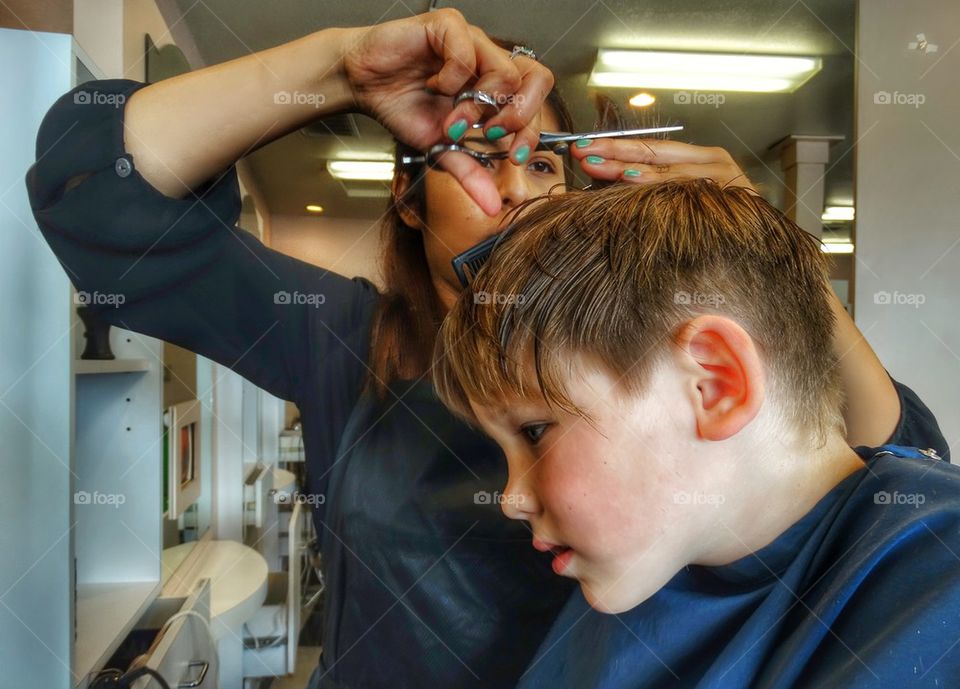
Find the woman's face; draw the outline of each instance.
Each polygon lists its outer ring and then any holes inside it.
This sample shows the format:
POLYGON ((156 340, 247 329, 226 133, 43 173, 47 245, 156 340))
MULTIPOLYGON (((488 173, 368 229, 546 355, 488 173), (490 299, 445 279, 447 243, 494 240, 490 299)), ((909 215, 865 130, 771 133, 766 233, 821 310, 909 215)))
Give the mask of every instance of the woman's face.
MULTIPOLYGON (((508 212, 527 199, 547 193, 553 188, 564 183, 563 157, 550 152, 534 150, 524 165, 515 165, 507 160, 496 160, 486 163, 487 170, 494 178, 502 200, 501 212, 495 217, 488 216, 464 191, 454 177, 440 170, 428 170, 425 176, 425 212, 421 229, 423 233, 425 252, 432 279, 445 310, 449 310, 463 289, 450 263, 454 257, 499 231, 508 212)), ((464 140, 475 149, 485 151, 508 150, 513 137, 512 133, 495 142, 486 141, 479 130, 470 130, 464 140)), ((561 128, 558 119, 550 107, 544 107, 541 114, 541 127, 548 131, 557 131, 561 128)))

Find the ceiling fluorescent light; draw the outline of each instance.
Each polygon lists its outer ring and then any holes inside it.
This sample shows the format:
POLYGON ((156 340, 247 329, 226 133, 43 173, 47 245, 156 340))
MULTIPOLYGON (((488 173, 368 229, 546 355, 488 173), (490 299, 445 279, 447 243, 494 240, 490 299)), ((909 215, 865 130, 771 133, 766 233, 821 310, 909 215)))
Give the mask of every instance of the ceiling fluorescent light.
POLYGON ((390 161, 362 160, 329 160, 327 164, 327 170, 334 178, 352 180, 391 180, 393 176, 394 163, 390 161))
POLYGON ((653 51, 600 49, 589 81, 589 85, 605 87, 654 88, 676 90, 765 92, 792 92, 821 70, 822 60, 818 57, 709 53, 690 53, 653 51))
POLYGON ((854 251, 854 244, 850 242, 824 242, 820 244, 822 253, 835 254, 852 254, 854 251))
POLYGON ((855 208, 851 206, 827 206, 824 211, 821 217, 822 222, 848 222, 855 220, 855 208))

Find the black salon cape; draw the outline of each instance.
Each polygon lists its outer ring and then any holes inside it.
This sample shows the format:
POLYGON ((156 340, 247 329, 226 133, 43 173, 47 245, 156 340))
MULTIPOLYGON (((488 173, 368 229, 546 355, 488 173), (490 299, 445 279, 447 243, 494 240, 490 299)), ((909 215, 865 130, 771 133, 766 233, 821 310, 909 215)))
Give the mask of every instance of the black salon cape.
MULTIPOLYGON (((428 383, 397 382, 383 404, 361 392, 376 290, 366 279, 349 279, 273 251, 235 225, 241 208, 234 166, 183 199, 170 199, 148 185, 123 147, 122 104, 92 93, 129 95, 142 85, 125 79, 84 83, 58 100, 44 119, 37 140, 37 162, 27 174, 28 194, 41 231, 78 291, 125 296, 120 307, 98 307, 104 319, 116 326, 165 339, 227 366, 278 397, 296 402, 301 410, 308 475, 306 492, 325 496, 312 515, 321 541, 327 586, 322 659, 324 689, 441 689, 514 687, 576 584, 551 572, 549 555, 534 551, 526 526, 504 518, 494 498, 506 483, 506 463, 499 448, 448 413, 428 383)), ((930 413, 909 389, 899 385, 903 414, 893 442, 947 449, 930 413)))
POLYGON ((520 684, 521 689, 667 689, 838 689, 923 687, 949 689, 960 687, 960 468, 938 459, 904 457, 859 447, 867 466, 841 481, 797 522, 766 547, 727 566, 685 568, 653 596, 625 613, 613 615, 594 612, 579 591, 571 598, 520 684))
POLYGON ((367 280, 346 278, 273 251, 234 225, 241 209, 234 167, 182 200, 166 198, 146 182, 123 147, 122 109, 93 92, 129 95, 141 85, 129 80, 109 80, 84 83, 57 101, 42 123, 37 142, 37 160, 26 177, 30 201, 41 231, 76 287, 97 303, 100 294, 125 296, 120 308, 100 308, 105 319, 116 326, 162 338, 226 365, 276 396, 297 402, 302 415, 309 493, 325 496, 313 514, 321 544, 327 587, 323 623, 322 688, 327 689, 440 689, 513 687, 575 584, 552 574, 548 556, 533 549, 527 528, 502 516, 495 495, 506 483, 506 462, 497 446, 453 417, 438 401, 430 383, 396 383, 384 403, 360 394, 377 291, 367 280), (88 173, 75 187, 63 192, 68 179, 88 173))

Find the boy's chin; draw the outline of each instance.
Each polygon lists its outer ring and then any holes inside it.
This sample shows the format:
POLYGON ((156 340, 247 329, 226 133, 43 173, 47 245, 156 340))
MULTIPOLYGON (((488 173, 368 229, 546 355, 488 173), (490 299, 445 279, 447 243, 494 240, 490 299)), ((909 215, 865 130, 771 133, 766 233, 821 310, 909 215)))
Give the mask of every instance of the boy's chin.
POLYGON ((602 582, 593 582, 581 579, 579 583, 584 596, 589 605, 598 612, 606 614, 617 614, 626 612, 639 605, 657 591, 640 591, 622 583, 612 585, 602 582))
POLYGON ((664 553, 658 553, 649 557, 644 557, 631 563, 617 563, 603 571, 592 571, 584 567, 576 577, 579 582, 584 596, 590 606, 597 611, 606 614, 619 614, 635 608, 657 593, 682 568, 681 564, 667 564, 664 553))

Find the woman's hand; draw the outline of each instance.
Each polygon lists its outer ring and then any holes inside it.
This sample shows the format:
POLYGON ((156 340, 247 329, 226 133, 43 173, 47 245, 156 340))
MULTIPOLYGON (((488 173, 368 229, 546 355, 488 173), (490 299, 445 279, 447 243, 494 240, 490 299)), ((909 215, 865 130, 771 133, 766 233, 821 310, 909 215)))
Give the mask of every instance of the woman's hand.
MULTIPOLYGON (((511 60, 509 54, 495 44, 480 30, 468 24, 460 13, 451 9, 442 9, 431 13, 348 31, 343 48, 343 70, 358 109, 374 117, 404 143, 423 151, 444 139, 457 140, 485 113, 482 106, 467 100, 453 109, 453 98, 466 89, 487 91, 502 104, 500 112, 485 122, 484 132, 500 126, 500 136, 516 132, 511 148, 511 157, 516 163, 516 150, 525 145, 534 150, 539 136, 539 115, 542 104, 554 81, 551 72, 531 58, 520 56, 511 60)), ((441 164, 458 179, 466 191, 487 214, 494 215, 501 210, 501 200, 493 181, 477 162, 464 155, 444 155, 441 164)))
POLYGON ((684 178, 711 178, 722 186, 730 185, 744 187, 756 192, 750 181, 725 149, 717 147, 707 147, 666 140, 642 139, 596 139, 588 142, 586 146, 571 145, 572 156, 578 159, 584 172, 594 179, 644 184, 684 178))

